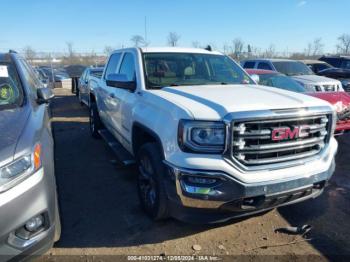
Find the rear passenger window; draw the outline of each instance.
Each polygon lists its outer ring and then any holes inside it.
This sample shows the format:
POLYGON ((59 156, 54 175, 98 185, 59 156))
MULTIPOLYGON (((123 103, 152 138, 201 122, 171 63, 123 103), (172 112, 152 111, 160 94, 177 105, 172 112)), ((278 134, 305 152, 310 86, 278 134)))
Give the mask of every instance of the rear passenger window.
POLYGON ((108 63, 106 70, 105 77, 103 78, 106 78, 109 74, 113 74, 117 73, 117 67, 118 67, 121 56, 121 53, 116 53, 112 55, 111 56, 108 63))
POLYGON ((268 70, 272 70, 271 66, 267 63, 265 62, 260 62, 258 65, 258 69, 268 70))
POLYGON ((135 78, 135 64, 133 56, 131 53, 126 53, 124 56, 120 69, 119 73, 122 74, 126 75, 128 81, 133 81, 135 78))
POLYGON ((243 68, 252 69, 254 68, 255 64, 255 62, 250 61, 246 61, 248 62, 245 62, 243 68))

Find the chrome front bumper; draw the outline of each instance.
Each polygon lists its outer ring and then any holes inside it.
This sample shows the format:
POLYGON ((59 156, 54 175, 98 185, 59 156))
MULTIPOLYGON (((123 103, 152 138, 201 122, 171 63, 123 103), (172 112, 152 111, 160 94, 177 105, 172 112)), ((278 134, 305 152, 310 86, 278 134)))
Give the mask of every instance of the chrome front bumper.
POLYGON ((223 211, 234 211, 238 213, 248 213, 255 212, 259 210, 268 209, 301 201, 317 196, 322 193, 324 187, 332 175, 335 169, 334 160, 327 171, 309 176, 298 177, 298 178, 259 183, 246 184, 233 178, 232 176, 221 172, 215 172, 199 170, 191 170, 177 167, 165 162, 168 169, 168 179, 166 179, 166 186, 169 200, 181 206, 190 208, 203 209, 209 209, 223 211), (196 185, 186 182, 186 176, 215 178, 218 182, 211 186, 209 185, 204 186, 200 185, 196 185), (271 205, 266 205, 268 200, 271 205))

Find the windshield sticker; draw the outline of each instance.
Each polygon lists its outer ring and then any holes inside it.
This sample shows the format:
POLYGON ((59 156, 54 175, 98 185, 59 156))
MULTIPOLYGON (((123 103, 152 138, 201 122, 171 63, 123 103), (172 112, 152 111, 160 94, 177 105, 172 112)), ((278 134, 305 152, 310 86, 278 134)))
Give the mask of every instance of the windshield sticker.
POLYGON ((9 75, 8 74, 8 70, 7 66, 0 66, 0 77, 6 77, 6 79, 9 75))

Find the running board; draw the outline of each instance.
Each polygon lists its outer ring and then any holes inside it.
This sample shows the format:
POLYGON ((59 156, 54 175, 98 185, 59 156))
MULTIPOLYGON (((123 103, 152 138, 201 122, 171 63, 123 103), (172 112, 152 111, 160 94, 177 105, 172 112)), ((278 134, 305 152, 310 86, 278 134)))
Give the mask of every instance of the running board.
POLYGON ((136 162, 132 155, 122 146, 120 142, 116 140, 112 134, 106 129, 102 129, 98 131, 98 132, 103 139, 104 140, 105 140, 108 145, 112 150, 116 156, 118 161, 124 166, 127 166, 135 164, 136 162))

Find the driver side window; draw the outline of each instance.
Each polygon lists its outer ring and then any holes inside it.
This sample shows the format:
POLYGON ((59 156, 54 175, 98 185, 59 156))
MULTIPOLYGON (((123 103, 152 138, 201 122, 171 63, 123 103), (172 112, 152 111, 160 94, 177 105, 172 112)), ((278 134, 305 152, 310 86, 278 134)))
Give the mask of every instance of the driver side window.
POLYGON ((125 53, 122 63, 120 67, 119 73, 122 74, 126 75, 128 81, 134 81, 135 79, 135 64, 133 55, 130 53, 125 53))

